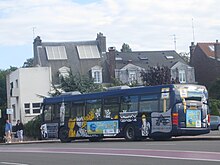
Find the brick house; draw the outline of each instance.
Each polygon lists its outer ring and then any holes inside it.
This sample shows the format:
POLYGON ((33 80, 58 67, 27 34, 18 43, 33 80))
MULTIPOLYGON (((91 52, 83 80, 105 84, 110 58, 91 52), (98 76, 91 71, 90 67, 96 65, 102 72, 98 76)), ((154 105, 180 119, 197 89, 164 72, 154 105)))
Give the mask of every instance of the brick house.
POLYGON ((195 69, 195 80, 200 84, 207 85, 205 86, 209 87, 213 81, 220 77, 220 42, 219 44, 217 40, 216 42, 204 43, 198 43, 195 45, 192 41, 190 48, 190 65, 194 67, 195 69))

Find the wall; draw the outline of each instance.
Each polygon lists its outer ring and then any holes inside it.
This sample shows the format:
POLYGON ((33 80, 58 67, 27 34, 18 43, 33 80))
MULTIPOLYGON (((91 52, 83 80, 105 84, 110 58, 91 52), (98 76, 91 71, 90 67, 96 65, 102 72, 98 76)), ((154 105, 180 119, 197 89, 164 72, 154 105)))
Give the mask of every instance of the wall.
POLYGON ((42 103, 43 99, 42 97, 39 97, 39 95, 47 96, 49 91, 51 87, 50 82, 51 84, 51 79, 50 68, 46 67, 34 67, 32 68, 20 68, 13 72, 9 75, 9 83, 13 82, 14 86, 13 87, 13 91, 19 91, 15 93, 17 94, 9 98, 11 100, 9 106, 8 104, 8 108, 12 108, 12 105, 15 105, 15 115, 13 119, 13 124, 15 124, 16 120, 20 119, 23 123, 25 123, 30 120, 34 117, 40 114, 25 114, 24 107, 24 103, 38 103, 38 102, 42 103), (18 83, 18 84, 17 88, 16 86, 16 79, 18 83))

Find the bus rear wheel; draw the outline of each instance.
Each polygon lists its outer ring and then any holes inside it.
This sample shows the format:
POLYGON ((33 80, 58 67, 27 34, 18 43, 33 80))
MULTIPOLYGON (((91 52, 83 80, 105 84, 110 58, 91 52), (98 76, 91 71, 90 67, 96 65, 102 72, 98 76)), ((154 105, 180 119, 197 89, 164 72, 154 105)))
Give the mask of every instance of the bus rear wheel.
POLYGON ((65 127, 61 127, 59 131, 59 138, 62 143, 66 143, 71 142, 71 140, 68 136, 68 129, 65 127))
POLYGON ((126 126, 125 129, 125 135, 124 135, 126 140, 131 141, 135 140, 135 127, 131 124, 130 124, 126 126))

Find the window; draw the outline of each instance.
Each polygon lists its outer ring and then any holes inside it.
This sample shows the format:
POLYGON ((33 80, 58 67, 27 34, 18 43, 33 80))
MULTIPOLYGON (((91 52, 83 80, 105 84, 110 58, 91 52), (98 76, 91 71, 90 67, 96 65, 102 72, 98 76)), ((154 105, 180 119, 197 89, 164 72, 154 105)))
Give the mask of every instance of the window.
POLYGON ((15 104, 12 105, 13 113, 13 118, 16 119, 16 108, 15 104))
POLYGON ((48 60, 67 60, 67 56, 65 48, 65 46, 46 46, 45 49, 46 47, 46 51, 48 60))
POLYGON ((30 103, 25 103, 24 106, 25 114, 30 114, 30 103))
POLYGON ((43 113, 44 117, 44 121, 46 121, 44 122, 51 121, 52 117, 52 105, 46 105, 44 108, 44 115, 43 113))
POLYGON ((59 75, 60 79, 62 76, 64 78, 69 77, 70 68, 66 67, 63 67, 58 70, 59 71, 59 75))
MULTIPOLYGON (((86 115, 94 115, 94 118, 93 119, 99 120, 101 117, 101 99, 97 99, 93 100, 87 100, 86 107, 86 115)), ((92 121, 92 118, 91 119, 92 121)))
POLYGON ((158 112, 163 110, 161 109, 159 109, 159 96, 156 94, 150 94, 152 95, 147 95, 141 96, 140 103, 140 112, 158 112))
POLYGON ((95 59, 100 58, 100 53, 99 53, 97 45, 78 45, 77 48, 80 60, 81 59, 95 59))
POLYGON ((101 81, 101 79, 100 76, 101 78, 100 73, 99 71, 95 71, 94 74, 94 83, 100 83, 101 81))
POLYGON ((32 103, 32 108, 34 115, 36 113, 40 113, 40 111, 41 103, 32 103))
POLYGON ((16 79, 16 88, 18 88, 18 79, 16 79))
POLYGON ((110 119, 118 119, 119 107, 119 98, 117 97, 113 97, 115 98, 105 98, 104 100, 103 113, 103 117, 107 119, 109 118, 110 119))
POLYGON ((121 98, 121 111, 124 112, 130 112, 137 111, 138 109, 138 96, 125 96, 121 98))
POLYGON ((136 80, 136 75, 135 71, 129 71, 129 81, 132 82, 136 80))
POLYGON ((182 83, 186 83, 186 77, 185 70, 179 70, 179 82, 182 83))
POLYGON ((71 113, 71 117, 73 118, 77 117, 81 117, 85 116, 85 103, 83 102, 74 102, 72 106, 71 113))
POLYGON ((94 80, 94 83, 102 83, 102 67, 101 67, 97 65, 91 68, 91 75, 94 80))

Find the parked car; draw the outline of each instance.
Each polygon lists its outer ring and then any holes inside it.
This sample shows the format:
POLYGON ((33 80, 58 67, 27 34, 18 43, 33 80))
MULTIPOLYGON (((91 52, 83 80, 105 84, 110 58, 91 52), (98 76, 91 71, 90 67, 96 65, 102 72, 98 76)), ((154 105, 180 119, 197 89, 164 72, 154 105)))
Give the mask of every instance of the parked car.
POLYGON ((210 124, 211 130, 219 130, 220 132, 220 116, 210 116, 210 124))

